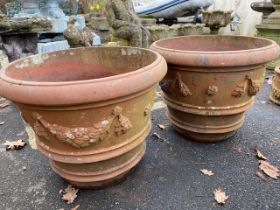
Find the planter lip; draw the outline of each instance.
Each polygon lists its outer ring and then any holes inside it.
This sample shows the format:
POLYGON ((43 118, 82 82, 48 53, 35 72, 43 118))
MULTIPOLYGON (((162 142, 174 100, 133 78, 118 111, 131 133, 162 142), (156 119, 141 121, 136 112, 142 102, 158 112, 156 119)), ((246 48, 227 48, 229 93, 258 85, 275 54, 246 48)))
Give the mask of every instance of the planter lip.
POLYGON ((127 96, 143 91, 151 87, 161 80, 165 75, 167 71, 167 66, 165 60, 160 54, 152 50, 134 47, 82 47, 49 53, 39 54, 23 58, 9 64, 0 70, 0 95, 13 101, 24 104, 50 106, 74 105, 95 102, 105 101, 127 96), (71 52, 77 53, 82 50, 93 49, 102 49, 116 49, 114 48, 125 49, 131 49, 149 52, 156 55, 156 59, 148 65, 130 72, 107 77, 94 79, 62 82, 50 82, 30 81, 14 79, 10 77, 6 74, 8 69, 17 64, 21 63, 25 60, 30 59, 36 56, 43 57, 41 56, 71 52), (89 93, 83 93, 85 92, 89 92, 89 90, 93 90, 89 93), (128 83, 133 84, 128 87, 128 83), (61 91, 57 91, 59 86, 61 91))
POLYGON ((243 36, 233 35, 191 35, 189 36, 181 36, 159 40, 153 43, 150 48, 160 53, 166 60, 168 64, 173 64, 178 65, 200 67, 223 67, 246 66, 263 64, 267 63, 276 58, 280 55, 280 49, 276 42, 272 40, 263 38, 243 36), (262 40, 271 43, 266 46, 258 48, 252 49, 237 50, 227 51, 225 50, 217 51, 187 50, 179 50, 160 46, 159 43, 170 40, 182 39, 186 38, 197 37, 208 37, 220 37, 248 39, 262 40))

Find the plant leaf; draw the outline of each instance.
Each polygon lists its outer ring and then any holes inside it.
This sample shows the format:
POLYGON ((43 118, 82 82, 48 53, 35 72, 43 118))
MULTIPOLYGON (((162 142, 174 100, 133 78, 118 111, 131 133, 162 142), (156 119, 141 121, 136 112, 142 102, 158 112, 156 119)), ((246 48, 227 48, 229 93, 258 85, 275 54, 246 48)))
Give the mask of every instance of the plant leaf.
POLYGON ((267 160, 267 157, 262 154, 260 150, 256 148, 255 150, 257 158, 261 160, 267 160))
POLYGON ((230 197, 228 196, 227 196, 225 192, 220 188, 216 189, 213 191, 213 192, 215 199, 216 200, 218 204, 225 204, 226 200, 230 197))
POLYGON ((23 148, 26 144, 23 140, 19 139, 21 140, 15 141, 6 141, 3 145, 7 146, 6 147, 6 150, 18 150, 23 148))
POLYGON ((73 203, 77 196, 77 194, 79 190, 80 189, 76 189, 70 185, 68 185, 68 187, 63 190, 61 190, 60 189, 59 194, 63 194, 62 196, 62 200, 67 201, 67 204, 69 204, 73 203))
POLYGON ((205 175, 209 176, 213 176, 215 174, 211 171, 206 169, 204 169, 199 170, 205 175))
POLYGON ((274 179, 278 179, 279 176, 280 178, 280 173, 279 169, 275 166, 271 165, 268 161, 260 160, 260 162, 259 169, 263 171, 265 174, 274 179))

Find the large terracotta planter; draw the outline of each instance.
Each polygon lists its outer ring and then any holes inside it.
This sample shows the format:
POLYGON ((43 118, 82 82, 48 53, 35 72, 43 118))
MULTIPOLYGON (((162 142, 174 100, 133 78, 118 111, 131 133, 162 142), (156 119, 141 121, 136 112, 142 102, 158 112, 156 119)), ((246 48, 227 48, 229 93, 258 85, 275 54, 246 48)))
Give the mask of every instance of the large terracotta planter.
POLYGON ((265 70, 264 64, 279 56, 279 47, 274 41, 250 37, 234 36, 188 36, 168 39, 155 42, 151 48, 163 55, 168 64, 168 72, 165 78, 160 84, 163 91, 163 98, 168 107, 168 114, 170 119, 177 131, 192 139, 200 141, 218 141, 226 139, 232 136, 236 130, 242 126, 244 119, 244 113, 248 108, 252 106, 253 98, 259 90, 263 82, 265 70))
POLYGON ((3 69, 0 73, 0 95, 12 100, 19 106, 23 117, 33 128, 37 136, 36 141, 39 151, 49 158, 52 167, 55 172, 75 186, 82 188, 96 188, 103 187, 118 181, 140 161, 145 151, 145 139, 149 132, 151 127, 150 111, 155 97, 155 85, 165 76, 167 68, 164 59, 157 53, 147 50, 135 48, 120 48, 102 47, 100 48, 80 48, 29 57, 12 63, 3 69))
POLYGON ((270 97, 273 102, 279 105, 280 105, 280 69, 278 66, 275 70, 275 75, 273 76, 272 83, 272 93, 271 97, 270 97))

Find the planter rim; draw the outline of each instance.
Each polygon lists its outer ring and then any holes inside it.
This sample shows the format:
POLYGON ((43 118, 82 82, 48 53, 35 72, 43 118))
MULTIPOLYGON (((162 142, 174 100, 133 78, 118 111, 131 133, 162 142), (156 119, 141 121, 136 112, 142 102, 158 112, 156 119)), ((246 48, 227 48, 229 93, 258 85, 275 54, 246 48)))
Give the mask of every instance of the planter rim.
POLYGON ((170 38, 159 40, 155 42, 151 45, 151 49, 156 51, 162 55, 166 60, 168 64, 173 64, 178 65, 200 67, 228 67, 245 66, 258 65, 267 63, 276 58, 280 55, 280 49, 276 42, 272 40, 263 38, 243 36, 225 35, 192 35, 188 36, 182 36, 170 38), (224 38, 222 37, 234 38, 262 40, 271 43, 266 46, 253 49, 236 50, 228 51, 225 50, 217 51, 187 50, 179 50, 160 46, 159 44, 164 41, 181 39, 195 37, 215 37, 213 36, 224 38))
POLYGON ((50 106, 75 105, 96 102, 100 102, 115 99, 122 97, 131 95, 145 90, 153 86, 163 78, 167 71, 167 66, 163 57, 158 53, 152 50, 133 47, 83 47, 81 48, 76 48, 48 53, 34 55, 23 58, 13 62, 4 67, 0 71, 0 95, 13 101, 24 104, 50 106), (97 50, 101 48, 110 50, 115 48, 124 49, 134 49, 149 52, 156 55, 156 59, 151 64, 130 72, 101 78, 84 80, 61 82, 51 82, 29 81, 10 78, 6 73, 8 69, 17 64, 21 63, 25 60, 33 58, 37 56, 41 57, 45 55, 59 54, 63 53, 64 54, 68 52, 77 52, 93 48, 97 50))

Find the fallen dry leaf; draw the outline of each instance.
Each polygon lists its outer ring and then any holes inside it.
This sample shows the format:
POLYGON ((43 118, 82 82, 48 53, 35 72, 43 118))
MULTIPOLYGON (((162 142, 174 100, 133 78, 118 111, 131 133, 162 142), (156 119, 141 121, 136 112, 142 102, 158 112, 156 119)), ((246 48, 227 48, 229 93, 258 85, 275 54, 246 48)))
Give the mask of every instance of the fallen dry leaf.
POLYGON ((73 208, 70 209, 72 210, 79 210, 77 209, 81 206, 79 205, 78 205, 73 208))
POLYGON ((23 148, 26 144, 23 140, 19 139, 21 140, 15 141, 6 141, 3 145, 7 146, 6 147, 6 150, 18 150, 23 148))
POLYGON ((215 199, 217 202, 217 203, 221 204, 225 204, 225 201, 230 197, 228 196, 227 196, 225 192, 220 188, 216 189, 213 191, 213 192, 215 199))
POLYGON ((206 169, 204 169, 199 170, 205 175, 209 176, 213 176, 215 174, 211 171, 206 169))
POLYGON ((161 130, 165 130, 166 128, 166 126, 161 124, 158 124, 158 126, 161 130))
POLYGON ((155 132, 155 133, 152 134, 152 136, 159 140, 159 141, 164 142, 168 144, 170 144, 170 142, 166 139, 162 138, 159 134, 155 132))
POLYGON ((73 203, 77 196, 77 194, 79 190, 80 189, 76 189, 70 185, 68 185, 68 187, 63 190, 61 190, 60 189, 59 194, 63 194, 62 196, 62 200, 67 201, 67 204, 69 204, 73 203))
POLYGON ((158 133, 154 133, 151 135, 157 138, 157 139, 161 139, 160 135, 158 133))
POLYGON ((260 162, 259 169, 263 171, 265 174, 274 179, 278 179, 276 178, 280 177, 280 173, 279 169, 275 166, 271 165, 268 161, 262 160, 260 160, 260 162))
POLYGON ((267 83, 270 85, 272 85, 272 76, 271 76, 267 78, 267 83))
POLYGON ((256 148, 255 150, 257 158, 263 160, 267 160, 267 157, 262 154, 260 150, 256 148))
POLYGON ((5 124, 4 120, 3 122, 0 122, 0 125, 4 125, 5 124))
POLYGON ((256 173, 256 175, 264 181, 267 181, 267 176, 265 176, 265 174, 261 171, 258 170, 256 173))
POLYGON ((3 102, 5 103, 0 103, 0 108, 7 108, 5 107, 9 106, 9 102, 3 102))

